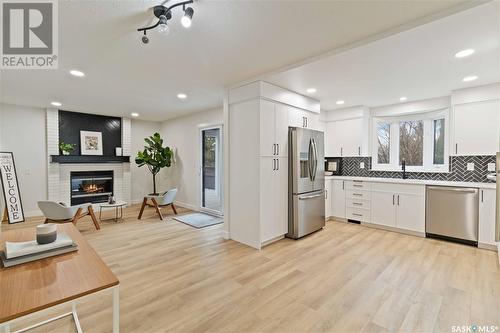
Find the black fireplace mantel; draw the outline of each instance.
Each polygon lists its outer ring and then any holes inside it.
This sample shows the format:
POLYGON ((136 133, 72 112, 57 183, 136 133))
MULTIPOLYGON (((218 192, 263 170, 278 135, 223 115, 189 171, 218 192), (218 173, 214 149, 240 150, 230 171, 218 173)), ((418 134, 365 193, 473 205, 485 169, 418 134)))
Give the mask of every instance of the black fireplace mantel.
POLYGON ((58 163, 65 164, 74 163, 72 164, 81 163, 130 163, 130 156, 109 156, 87 155, 50 155, 51 163, 58 163))

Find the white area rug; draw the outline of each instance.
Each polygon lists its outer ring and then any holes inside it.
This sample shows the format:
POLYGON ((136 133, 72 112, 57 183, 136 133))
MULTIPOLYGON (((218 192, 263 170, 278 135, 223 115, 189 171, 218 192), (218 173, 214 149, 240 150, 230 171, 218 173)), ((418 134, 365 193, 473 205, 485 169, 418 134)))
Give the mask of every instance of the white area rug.
POLYGON ((174 217, 174 219, 178 221, 186 224, 196 228, 201 228, 223 223, 223 219, 222 218, 202 213, 193 213, 174 217))

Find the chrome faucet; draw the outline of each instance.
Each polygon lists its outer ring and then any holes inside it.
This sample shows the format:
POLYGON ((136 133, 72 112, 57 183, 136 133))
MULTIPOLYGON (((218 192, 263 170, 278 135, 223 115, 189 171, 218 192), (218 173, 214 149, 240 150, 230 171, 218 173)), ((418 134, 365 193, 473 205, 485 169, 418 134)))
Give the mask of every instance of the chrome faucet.
POLYGON ((402 179, 406 179, 407 178, 406 171, 406 162, 404 158, 402 161, 402 171, 403 171, 402 175, 402 179))

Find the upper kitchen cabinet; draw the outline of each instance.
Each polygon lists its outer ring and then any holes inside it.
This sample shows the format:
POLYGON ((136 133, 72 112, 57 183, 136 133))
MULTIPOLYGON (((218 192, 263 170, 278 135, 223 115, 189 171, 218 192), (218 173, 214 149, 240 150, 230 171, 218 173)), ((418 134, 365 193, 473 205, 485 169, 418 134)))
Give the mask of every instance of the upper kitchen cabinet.
POLYGON ((452 108, 453 126, 453 132, 450 150, 452 155, 493 155, 499 150, 500 122, 500 89, 499 85, 490 85, 474 88, 461 90, 453 92, 452 96, 453 110, 452 108))
POLYGON ((288 111, 284 105, 266 100, 260 100, 260 148, 261 156, 287 156, 288 144, 288 128, 286 125, 288 122, 288 111))
POLYGON ((288 123, 290 127, 296 127, 307 128, 315 130, 319 130, 322 131, 323 129, 320 122, 320 118, 318 113, 311 112, 288 106, 288 123))
POLYGON ((367 108, 359 107, 336 111, 328 111, 325 120, 325 156, 330 157, 344 157, 365 156, 369 156, 369 112, 367 108))

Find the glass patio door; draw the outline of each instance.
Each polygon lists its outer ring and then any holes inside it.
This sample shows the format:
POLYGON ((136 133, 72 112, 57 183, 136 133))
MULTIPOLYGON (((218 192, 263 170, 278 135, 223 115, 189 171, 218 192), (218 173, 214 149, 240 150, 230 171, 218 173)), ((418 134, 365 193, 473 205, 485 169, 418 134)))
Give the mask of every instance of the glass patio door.
POLYGON ((201 129, 201 143, 202 147, 201 162, 201 205, 202 209, 212 213, 222 214, 222 183, 221 179, 222 175, 222 153, 221 144, 222 140, 220 127, 201 129))

